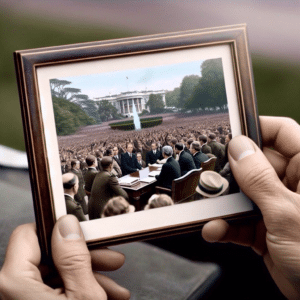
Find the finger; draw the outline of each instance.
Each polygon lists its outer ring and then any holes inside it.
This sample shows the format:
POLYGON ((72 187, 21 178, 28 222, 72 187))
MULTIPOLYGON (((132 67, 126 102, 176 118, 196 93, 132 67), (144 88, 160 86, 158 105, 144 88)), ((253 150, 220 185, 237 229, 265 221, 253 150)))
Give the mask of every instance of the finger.
POLYGON ((125 257, 122 253, 108 249, 97 249, 93 250, 90 250, 90 253, 92 261, 92 266, 93 270, 98 271, 111 271, 119 269, 124 263, 125 261, 125 257))
POLYGON ((38 268, 41 258, 41 254, 37 236, 36 233, 36 227, 34 223, 30 224, 25 224, 18 227, 14 230, 11 236, 7 247, 5 261, 2 270, 12 275, 12 276, 22 276, 26 273, 30 274, 33 278, 42 282, 42 280, 38 268))
POLYGON ((266 147, 264 147, 263 150, 264 155, 265 155, 272 166, 275 170, 278 176, 281 180, 285 177, 286 173, 286 169, 288 165, 289 161, 288 159, 283 156, 283 155, 276 151, 266 147))
POLYGON ((281 209, 281 204, 291 195, 287 195, 288 190, 286 188, 280 180, 272 166, 262 152, 254 142, 245 136, 239 136, 234 138, 229 142, 228 151, 228 156, 232 172, 238 184, 243 192, 251 199, 255 202, 262 212, 263 215, 270 213, 276 206, 281 209))
POLYGON ((119 285, 114 281, 108 277, 96 272, 95 271, 94 275, 99 284, 102 286, 106 293, 108 297, 108 299, 121 300, 130 299, 130 291, 125 288, 119 285))
POLYGON ((299 153, 296 155, 290 160, 286 170, 286 175, 285 179, 287 183, 287 187, 293 191, 295 192, 298 191, 296 192, 300 191, 298 189, 300 178, 300 153, 299 153))
POLYGON ((54 263, 64 283, 65 291, 67 298, 73 299, 106 299, 106 295, 104 291, 97 282, 93 274, 91 264, 91 258, 78 221, 76 217, 72 215, 67 215, 60 218, 56 223, 53 230, 51 243, 52 249, 52 255, 54 263))
POLYGON ((250 221, 246 224, 234 224, 230 225, 224 220, 219 219, 211 221, 204 225, 202 231, 202 235, 205 240, 209 242, 231 242, 239 245, 252 247, 252 248, 257 254, 262 255, 266 252, 266 229, 262 220, 258 221, 250 221))
POLYGON ((260 121, 263 144, 263 146, 270 147, 274 147, 275 150, 279 152, 283 155, 288 158, 292 157, 300 152, 300 139, 295 137, 300 137, 300 127, 298 123, 292 119, 283 117, 275 117, 261 116, 260 121))

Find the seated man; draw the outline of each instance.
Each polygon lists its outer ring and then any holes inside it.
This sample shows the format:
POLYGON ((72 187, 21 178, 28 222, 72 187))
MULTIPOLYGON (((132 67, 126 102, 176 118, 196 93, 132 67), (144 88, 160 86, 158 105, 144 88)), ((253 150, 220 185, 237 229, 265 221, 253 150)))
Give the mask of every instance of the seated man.
POLYGON ((162 154, 165 159, 166 159, 166 163, 163 164, 160 174, 156 176, 157 181, 157 185, 163 187, 170 189, 172 188, 172 181, 180 177, 180 167, 178 162, 172 157, 173 151, 172 147, 170 146, 164 146, 162 149, 162 154))
POLYGON ((136 156, 133 152, 132 154, 133 149, 133 145, 132 143, 128 143, 126 147, 127 151, 127 152, 121 154, 121 160, 122 172, 123 176, 130 174, 142 169, 142 168, 138 163, 136 156))
POLYGON ((185 174, 191 170, 196 169, 196 167, 193 158, 190 154, 185 151, 183 151, 183 144, 179 143, 178 142, 175 146, 175 151, 177 155, 178 153, 179 158, 178 160, 180 167, 181 172, 181 176, 185 175, 185 174))
POLYGON ((201 163, 207 161, 209 158, 206 154, 202 153, 200 143, 195 141, 191 144, 190 151, 194 160, 195 165, 198 170, 201 166, 201 163))
POLYGON ((142 156, 141 152, 139 152, 136 154, 137 160, 138 162, 141 167, 144 168, 146 167, 146 163, 145 162, 142 158, 142 156))
POLYGON ((88 205, 89 218, 90 220, 100 218, 104 207, 109 200, 110 199, 116 196, 121 196, 128 200, 128 195, 125 190, 123 190, 119 184, 116 176, 111 173, 113 165, 113 158, 109 156, 102 158, 101 163, 103 170, 97 174, 94 180, 88 205))
POLYGON ((157 162, 157 160, 161 160, 162 158, 162 153, 157 148, 157 142, 156 144, 155 142, 151 144, 151 151, 147 152, 146 157, 146 165, 153 164, 157 162))
POLYGON ((202 134, 199 138, 200 143, 201 147, 202 154, 203 153, 205 154, 212 153, 211 147, 207 145, 207 136, 203 135, 202 134))
POLYGON ((67 214, 71 214, 75 215, 78 219, 80 221, 86 221, 86 219, 84 215, 83 210, 80 204, 74 200, 74 196, 77 194, 79 186, 79 182, 78 178, 75 174, 71 173, 67 173, 62 175, 64 191, 64 195, 66 203, 67 213, 67 214))

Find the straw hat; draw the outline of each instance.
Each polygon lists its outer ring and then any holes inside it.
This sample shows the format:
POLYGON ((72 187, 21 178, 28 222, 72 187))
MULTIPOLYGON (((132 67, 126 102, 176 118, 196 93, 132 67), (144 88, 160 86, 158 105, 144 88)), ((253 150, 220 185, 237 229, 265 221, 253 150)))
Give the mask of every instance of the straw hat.
POLYGON ((229 185, 228 181, 216 172, 212 171, 205 171, 201 173, 200 178, 196 191, 200 194, 206 197, 216 197, 222 195, 228 187, 229 185))

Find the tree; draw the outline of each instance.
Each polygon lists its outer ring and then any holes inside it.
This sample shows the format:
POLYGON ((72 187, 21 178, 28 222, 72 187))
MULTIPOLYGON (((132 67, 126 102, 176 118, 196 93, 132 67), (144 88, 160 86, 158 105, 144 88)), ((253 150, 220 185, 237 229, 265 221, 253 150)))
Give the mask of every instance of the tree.
POLYGON ((180 94, 180 87, 176 88, 172 91, 168 91, 165 96, 166 100, 166 105, 169 107, 178 107, 180 94))
POLYGON ((76 98, 81 91, 81 89, 75 88, 69 88, 67 87, 62 90, 63 95, 62 95, 64 99, 68 100, 69 101, 73 100, 74 96, 76 98))
POLYGON ((186 109, 193 109, 195 110, 207 108, 214 108, 219 107, 225 109, 227 106, 227 101, 223 70, 221 57, 218 59, 210 59, 203 62, 201 66, 202 76, 189 99, 186 101, 185 106, 186 109))
POLYGON ((111 118, 116 118, 118 117, 118 113, 116 108, 107 100, 101 100, 99 104, 99 108, 98 110, 100 117, 102 121, 106 121, 111 118))
POLYGON ((65 86, 71 84, 71 82, 66 80, 60 80, 55 78, 50 80, 50 86, 52 94, 58 97, 64 98, 63 95, 63 90, 65 86))
POLYGON ((78 94, 73 97, 77 100, 87 100, 85 101, 89 100, 89 99, 88 95, 84 94, 78 94))
POLYGON ((152 114, 161 113, 164 108, 164 102, 161 94, 150 94, 149 97, 149 99, 146 104, 146 107, 149 107, 151 115, 152 114))
POLYGON ((179 98, 178 107, 183 108, 184 108, 187 101, 191 96, 192 95, 195 88, 199 82, 200 77, 197 75, 192 75, 188 76, 185 76, 182 81, 180 87, 180 93, 179 98))

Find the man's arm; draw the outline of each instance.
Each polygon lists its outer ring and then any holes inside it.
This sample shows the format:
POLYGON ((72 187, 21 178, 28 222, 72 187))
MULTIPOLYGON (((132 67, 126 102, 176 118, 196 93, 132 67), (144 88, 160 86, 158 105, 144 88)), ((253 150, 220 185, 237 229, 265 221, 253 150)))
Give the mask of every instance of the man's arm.
POLYGON ((129 198, 129 197, 126 191, 120 186, 118 181, 116 177, 115 176, 111 176, 109 180, 109 184, 111 189, 115 195, 116 195, 124 197, 127 201, 129 198))

